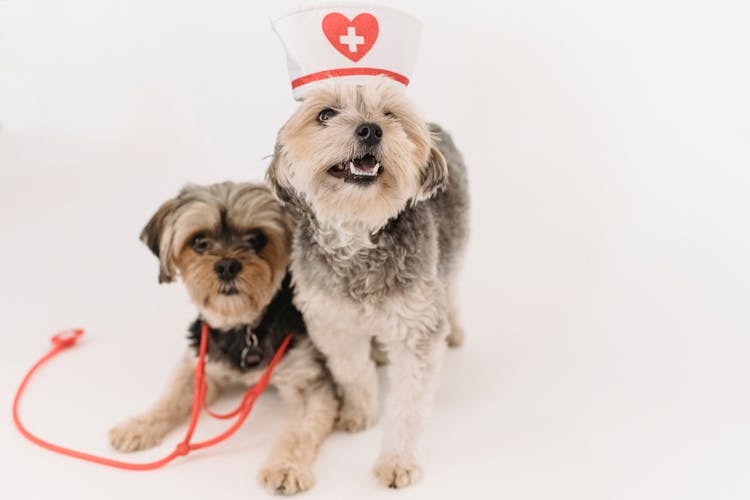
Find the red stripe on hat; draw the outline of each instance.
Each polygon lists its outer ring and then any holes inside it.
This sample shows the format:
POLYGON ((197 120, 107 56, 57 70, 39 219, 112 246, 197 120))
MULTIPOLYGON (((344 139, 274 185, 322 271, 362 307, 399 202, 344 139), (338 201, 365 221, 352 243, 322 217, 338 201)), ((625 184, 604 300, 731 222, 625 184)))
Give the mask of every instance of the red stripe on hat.
POLYGON ((295 79, 291 83, 293 89, 312 82, 339 76, 356 76, 363 75, 372 76, 383 75, 391 78, 405 85, 409 85, 409 79, 403 75, 388 70, 375 68, 365 68, 355 67, 353 68, 345 68, 328 70, 314 73, 295 79))

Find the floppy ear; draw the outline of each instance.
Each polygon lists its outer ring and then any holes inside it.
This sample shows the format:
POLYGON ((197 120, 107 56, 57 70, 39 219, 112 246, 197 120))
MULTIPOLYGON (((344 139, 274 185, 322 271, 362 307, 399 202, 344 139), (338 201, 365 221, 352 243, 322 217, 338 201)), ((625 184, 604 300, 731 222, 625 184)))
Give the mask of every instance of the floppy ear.
POLYGON ((442 153, 433 145, 430 150, 430 154, 427 163, 423 168, 420 175, 420 186, 415 201, 422 201, 430 198, 440 190, 445 187, 448 181, 448 172, 447 163, 442 153))
POLYGON ((181 205, 179 198, 174 198, 162 204, 141 232, 140 238, 159 259, 160 263, 159 283, 167 283, 174 280, 176 272, 174 261, 171 249, 171 242, 174 232, 172 225, 172 218, 176 209, 181 205))
POLYGON ((273 157, 266 173, 266 180, 271 190, 277 199, 283 203, 290 203, 293 199, 293 188, 292 188, 282 164, 283 158, 282 148, 279 139, 277 139, 273 157))

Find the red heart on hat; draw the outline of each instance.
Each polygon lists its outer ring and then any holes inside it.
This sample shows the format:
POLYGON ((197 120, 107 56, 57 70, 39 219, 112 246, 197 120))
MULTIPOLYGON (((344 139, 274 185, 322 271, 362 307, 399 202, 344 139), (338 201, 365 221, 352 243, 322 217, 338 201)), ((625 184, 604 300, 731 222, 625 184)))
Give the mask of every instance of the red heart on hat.
POLYGON ((333 47, 343 55, 355 63, 367 54, 377 39, 379 28, 377 19, 369 13, 361 13, 351 20, 339 12, 326 14, 322 22, 322 28, 326 37, 333 47))

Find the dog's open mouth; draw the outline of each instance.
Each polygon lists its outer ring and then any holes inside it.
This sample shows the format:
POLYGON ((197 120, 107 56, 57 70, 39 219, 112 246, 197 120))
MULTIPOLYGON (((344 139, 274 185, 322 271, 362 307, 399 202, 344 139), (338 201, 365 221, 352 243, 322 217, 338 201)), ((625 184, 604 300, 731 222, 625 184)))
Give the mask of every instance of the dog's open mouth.
POLYGON ((375 156, 368 154, 367 155, 349 160, 333 166, 327 172, 334 177, 342 179, 346 182, 362 184, 369 184, 373 182, 383 170, 383 168, 375 156))
POLYGON ((231 295, 235 295, 239 293, 239 291, 237 287, 232 283, 233 284, 229 284, 221 285, 219 289, 219 294, 228 296, 231 295))

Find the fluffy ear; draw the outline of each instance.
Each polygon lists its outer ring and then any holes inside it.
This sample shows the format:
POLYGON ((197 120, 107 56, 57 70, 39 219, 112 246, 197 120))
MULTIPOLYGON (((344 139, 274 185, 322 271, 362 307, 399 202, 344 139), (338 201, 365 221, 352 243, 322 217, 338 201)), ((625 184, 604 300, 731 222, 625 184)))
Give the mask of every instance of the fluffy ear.
POLYGON ((427 163, 421 172, 420 179, 421 183, 415 201, 422 201, 430 198, 447 184, 448 178, 448 169, 446 160, 442 153, 433 145, 430 150, 430 154, 427 163))
POLYGON ((271 190, 277 199, 283 203, 288 203, 292 201, 293 197, 293 188, 292 188, 282 164, 283 160, 283 154, 281 145, 278 138, 271 162, 266 173, 266 180, 271 190))
POLYGON ((152 217, 144 228, 141 233, 140 238, 159 259, 160 263, 159 283, 167 283, 173 281, 176 274, 176 270, 171 249, 171 242, 174 231, 171 223, 175 211, 181 204, 178 198, 174 198, 164 203, 152 217))

